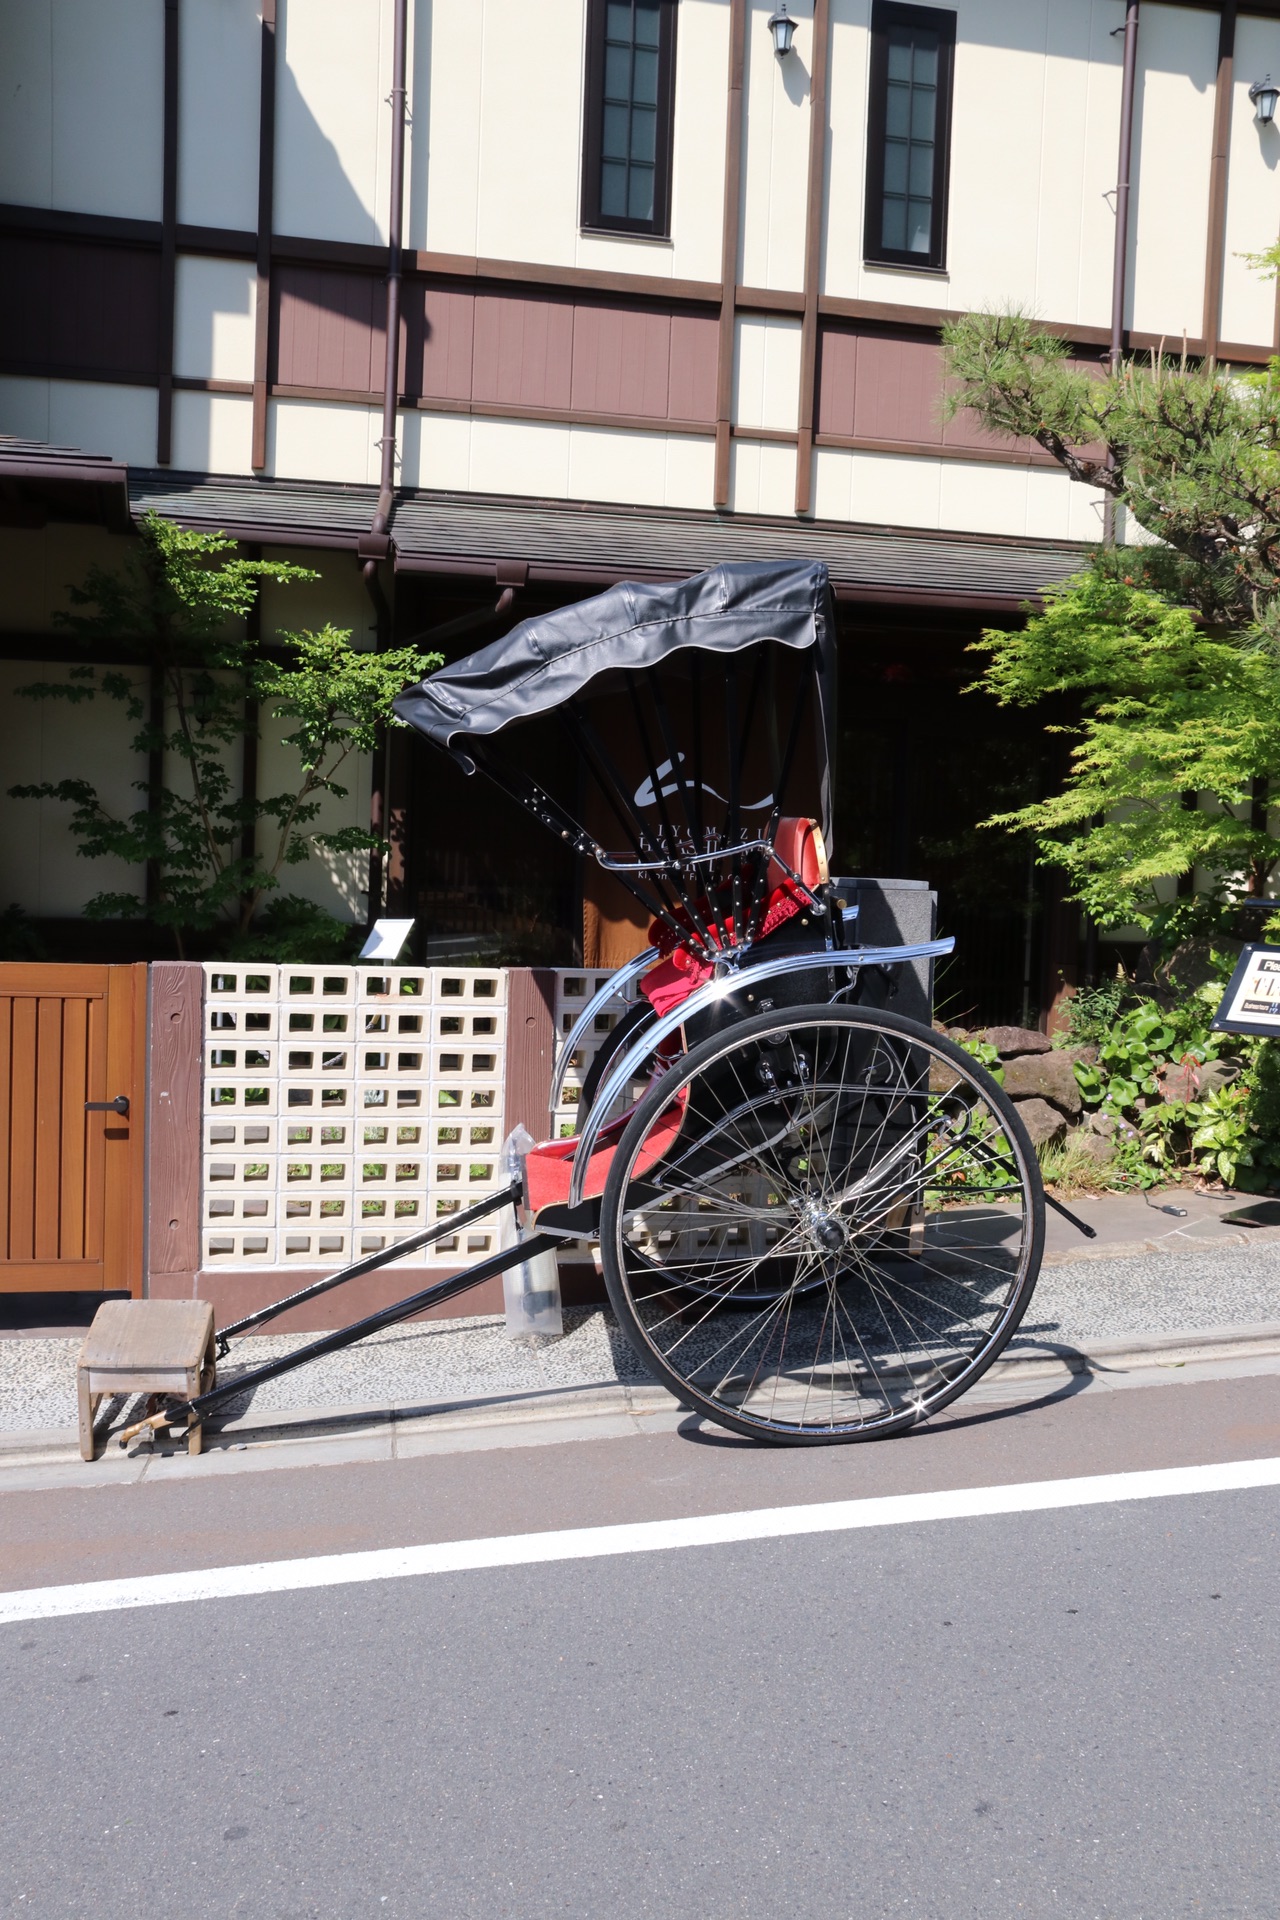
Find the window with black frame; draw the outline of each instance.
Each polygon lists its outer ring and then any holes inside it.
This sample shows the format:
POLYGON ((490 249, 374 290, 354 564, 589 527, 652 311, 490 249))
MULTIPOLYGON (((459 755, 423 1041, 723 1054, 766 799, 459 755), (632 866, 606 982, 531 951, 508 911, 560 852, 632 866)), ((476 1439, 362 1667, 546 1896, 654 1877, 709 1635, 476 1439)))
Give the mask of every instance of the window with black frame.
POLYGON ((669 232, 676 20, 676 0, 589 0, 586 61, 582 225, 587 229, 665 237, 669 232))
POLYGON ((867 262, 938 270, 945 266, 949 145, 956 17, 953 12, 883 0, 873 0, 864 255, 867 262))

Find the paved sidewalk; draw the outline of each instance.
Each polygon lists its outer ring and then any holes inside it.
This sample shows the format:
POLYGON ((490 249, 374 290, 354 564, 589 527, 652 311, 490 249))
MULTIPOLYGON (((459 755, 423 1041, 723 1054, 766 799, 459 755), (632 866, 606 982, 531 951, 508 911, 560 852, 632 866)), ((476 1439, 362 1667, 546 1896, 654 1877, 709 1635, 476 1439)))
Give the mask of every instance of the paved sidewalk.
POLYGON ((1125 1257, 1197 1247, 1255 1247, 1280 1243, 1280 1207, 1276 1208, 1276 1225, 1249 1224, 1229 1217, 1239 1213, 1252 1213, 1265 1220, 1273 1203, 1243 1194, 1200 1194, 1177 1187, 1141 1194, 1112 1194, 1063 1202, 1095 1231, 1097 1239, 1089 1240, 1051 1207, 1047 1210, 1046 1266, 1066 1261, 1125 1257))
MULTIPOLYGON (((1245 1199, 1175 1193, 1143 1199, 1122 1195, 1072 1204, 1098 1231, 1097 1241, 1085 1241, 1067 1222, 1051 1214, 1046 1264, 1012 1355, 1027 1362, 1117 1343, 1127 1351, 1210 1329, 1218 1341, 1237 1328, 1255 1334, 1280 1324, 1280 1228, 1239 1226, 1220 1217, 1248 1203, 1245 1199), (1158 1210, 1162 1206, 1186 1207, 1185 1218, 1158 1210)), ((272 1382, 224 1406, 215 1425, 256 1430, 277 1420, 338 1420, 362 1413, 420 1415, 436 1410, 469 1408, 509 1418, 523 1409, 562 1407, 585 1393, 630 1401, 657 1392, 606 1309, 566 1311, 564 1339, 535 1349, 508 1339, 502 1317, 468 1317, 399 1326, 272 1382)), ((67 1446, 75 1429, 74 1370, 81 1334, 67 1329, 12 1329, 0 1334, 0 1454, 67 1446)), ((221 1378, 302 1346, 311 1336, 266 1335, 239 1340, 221 1378)), ((97 1429, 120 1428, 142 1403, 101 1407, 97 1429)))

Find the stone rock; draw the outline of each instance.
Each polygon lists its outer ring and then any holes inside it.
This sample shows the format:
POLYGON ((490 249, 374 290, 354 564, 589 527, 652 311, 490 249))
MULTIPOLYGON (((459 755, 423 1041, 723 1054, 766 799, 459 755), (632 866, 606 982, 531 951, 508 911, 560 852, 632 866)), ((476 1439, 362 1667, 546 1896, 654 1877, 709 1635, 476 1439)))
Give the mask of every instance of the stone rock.
POLYGON ((1004 1061, 1004 1090, 1016 1101, 1035 1098, 1055 1106, 1069 1119, 1076 1119, 1082 1111, 1082 1099, 1071 1061, 1062 1051, 1051 1051, 1036 1055, 1020 1056, 1004 1061))
POLYGON ((1079 1046, 1057 1049, 1063 1057, 1074 1064, 1093 1065, 1097 1063, 1100 1057, 1100 1047, 1094 1043, 1086 1043, 1079 1046))
POLYGON ((1091 1113, 1084 1125, 1090 1133, 1101 1138, 1110 1139, 1117 1132, 1117 1123, 1114 1116, 1098 1110, 1091 1113))
POLYGON ((1002 1058, 1007 1058, 1027 1054, 1033 1055, 1047 1053, 1052 1045, 1049 1038, 1038 1031, 1014 1026, 993 1026, 983 1031, 981 1038, 994 1047, 1002 1058))
POLYGON ((1064 1139, 1067 1132, 1067 1122, 1061 1113, 1042 1099, 1030 1098, 1017 1103, 1017 1112, 1027 1130, 1033 1147, 1056 1146, 1064 1139))
POLYGON ((1234 1081, 1240 1073, 1240 1062, 1220 1059, 1199 1063, 1171 1063, 1158 1070, 1160 1098, 1166 1101, 1187 1102, 1204 1099, 1234 1081))
POLYGON ((1201 936, 1186 940, 1179 945, 1163 968, 1158 970, 1158 978, 1178 997, 1185 997, 1207 984, 1220 979, 1220 965, 1214 961, 1214 948, 1237 958, 1244 944, 1239 940, 1224 938, 1213 940, 1201 936))
POLYGON ((1116 1153, 1116 1144, 1114 1139, 1087 1128, 1082 1128, 1073 1133, 1072 1140, 1076 1150, 1100 1166, 1108 1165, 1114 1160, 1116 1153))
POLYGON ((1244 943, 1239 939, 1217 936, 1211 940, 1205 936, 1195 936, 1180 943, 1168 960, 1161 963, 1156 943, 1148 943, 1141 951, 1135 975, 1135 984, 1140 992, 1153 999, 1166 1010, 1187 998, 1202 986, 1220 979, 1220 965, 1213 962, 1215 948, 1220 956, 1238 957, 1244 943))

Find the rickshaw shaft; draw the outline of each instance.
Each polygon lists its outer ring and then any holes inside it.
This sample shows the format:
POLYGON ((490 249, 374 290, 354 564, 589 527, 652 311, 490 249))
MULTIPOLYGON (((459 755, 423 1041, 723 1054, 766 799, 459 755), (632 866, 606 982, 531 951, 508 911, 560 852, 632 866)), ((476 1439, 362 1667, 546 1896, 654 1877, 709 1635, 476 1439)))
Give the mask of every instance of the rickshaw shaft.
MULTIPOLYGON (((376 1332, 410 1318, 561 1244, 558 1237, 550 1234, 535 1234, 459 1273, 445 1277, 414 1294, 373 1313, 347 1327, 325 1335, 293 1353, 279 1357, 170 1409, 165 1417, 168 1424, 184 1418, 200 1419, 223 1399, 232 1398, 311 1361, 343 1349, 376 1332)), ((391 1252, 391 1259, 404 1252, 405 1242, 391 1252)), ((351 1269, 343 1277, 352 1277, 351 1269)))
POLYGON ((219 1359, 227 1356, 230 1338, 262 1323, 284 1311, 318 1296, 350 1280, 432 1244, 439 1239, 469 1227, 499 1211, 503 1205, 518 1205, 523 1186, 517 1181, 498 1193, 490 1195, 463 1212, 446 1216, 430 1228, 395 1242, 390 1248, 383 1248, 219 1330, 217 1336, 219 1359))

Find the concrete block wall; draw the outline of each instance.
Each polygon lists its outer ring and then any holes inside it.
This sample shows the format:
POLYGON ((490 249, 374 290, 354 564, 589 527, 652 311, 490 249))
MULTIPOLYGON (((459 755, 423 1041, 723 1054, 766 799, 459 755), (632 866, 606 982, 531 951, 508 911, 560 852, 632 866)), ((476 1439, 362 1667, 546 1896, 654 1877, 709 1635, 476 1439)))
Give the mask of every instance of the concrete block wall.
MULTIPOLYGON (((505 1131, 504 1103, 507 977, 503 969, 313 967, 210 963, 204 969, 201 1269, 340 1267, 474 1203, 502 1185, 498 1158, 505 1131)), ((455 1266, 496 1249, 495 1228, 487 1224, 405 1258, 415 1266, 455 1266)))

